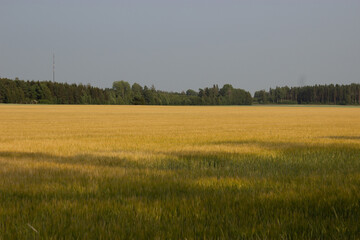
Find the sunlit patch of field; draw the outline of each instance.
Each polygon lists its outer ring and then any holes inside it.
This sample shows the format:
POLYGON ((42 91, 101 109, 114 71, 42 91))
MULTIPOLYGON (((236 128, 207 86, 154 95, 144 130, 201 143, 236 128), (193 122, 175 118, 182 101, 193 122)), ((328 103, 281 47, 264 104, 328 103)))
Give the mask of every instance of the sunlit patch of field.
POLYGON ((296 106, 212 107, 118 106, 0 105, 0 239, 170 239, 280 239, 319 239, 360 238, 360 107, 300 107, 296 106))

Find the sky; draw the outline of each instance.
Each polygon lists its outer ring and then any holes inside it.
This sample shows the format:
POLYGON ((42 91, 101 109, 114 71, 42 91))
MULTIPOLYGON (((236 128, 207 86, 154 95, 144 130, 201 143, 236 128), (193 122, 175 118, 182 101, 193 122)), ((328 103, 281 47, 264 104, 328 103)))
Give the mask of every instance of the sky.
POLYGON ((293 86, 336 83, 341 84, 360 83, 360 0, 150 0, 99 0, 0 0, 0 77, 16 78, 27 80, 52 80, 52 58, 55 53, 55 80, 60 82, 89 84, 104 88, 111 88, 113 82, 121 80, 148 86, 154 85, 158 90, 177 91, 210 87, 214 84, 222 85, 228 83, 251 92, 278 86, 293 86))

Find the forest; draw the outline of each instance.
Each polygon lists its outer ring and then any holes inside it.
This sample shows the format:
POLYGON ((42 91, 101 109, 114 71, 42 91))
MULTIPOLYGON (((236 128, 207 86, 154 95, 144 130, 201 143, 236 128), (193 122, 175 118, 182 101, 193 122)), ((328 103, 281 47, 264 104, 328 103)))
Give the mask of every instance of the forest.
POLYGON ((250 93, 244 90, 234 88, 231 84, 226 84, 220 89, 217 84, 210 88, 199 89, 199 91, 195 91, 190 89, 181 93, 156 90, 154 86, 150 87, 140 85, 136 83, 131 85, 125 81, 115 81, 112 88, 101 89, 90 85, 61 83, 48 81, 25 81, 17 79, 13 80, 4 78, 0 78, 0 103, 21 103, 25 104, 29 103, 58 104, 105 104, 150 105, 252 105, 252 98, 250 93))
POLYGON ((169 92, 158 90, 153 86, 149 87, 145 85, 144 87, 137 83, 131 84, 125 81, 114 81, 112 88, 103 89, 89 85, 61 83, 48 81, 27 81, 15 79, 0 78, 0 103, 43 104, 101 104, 124 105, 241 105, 262 104, 325 104, 348 105, 356 105, 360 104, 360 84, 341 85, 337 84, 296 87, 277 87, 274 89, 256 91, 253 98, 250 93, 242 89, 234 88, 231 84, 226 84, 221 88, 217 85, 200 89, 197 91, 191 89, 181 92, 169 92))
POLYGON ((300 87, 277 87, 268 91, 263 90, 255 92, 253 101, 260 104, 325 104, 348 105, 355 105, 360 104, 360 84, 353 84, 347 85, 341 85, 337 84, 308 86, 300 87))

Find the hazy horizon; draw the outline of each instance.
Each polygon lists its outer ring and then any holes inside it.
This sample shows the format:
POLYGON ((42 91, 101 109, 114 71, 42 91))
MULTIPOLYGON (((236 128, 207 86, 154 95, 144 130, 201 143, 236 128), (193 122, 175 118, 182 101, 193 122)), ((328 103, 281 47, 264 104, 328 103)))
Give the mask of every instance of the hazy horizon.
POLYGON ((265 1, 171 1, 82 1, 11 1, 5 0, 0 2, 0 76, 28 80, 52 80, 52 55, 56 55, 56 81, 61 82, 89 84, 107 89, 112 86, 112 82, 122 80, 149 86, 154 85, 157 89, 178 92, 212 86, 214 84, 221 86, 226 83, 252 92, 270 87, 324 84, 347 84, 360 82, 360 29, 358 25, 360 21, 360 1, 351 0, 339 1, 332 0, 304 1, 287 0, 265 1))

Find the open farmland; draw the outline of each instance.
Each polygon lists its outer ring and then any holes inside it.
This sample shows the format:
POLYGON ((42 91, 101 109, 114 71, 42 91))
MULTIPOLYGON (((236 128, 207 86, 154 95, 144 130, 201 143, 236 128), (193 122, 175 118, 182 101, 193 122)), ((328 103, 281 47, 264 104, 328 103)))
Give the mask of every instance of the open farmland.
POLYGON ((0 239, 195 239, 279 238, 290 239, 345 238, 360 239, 360 107, 303 107, 299 106, 213 107, 104 106, 0 105, 0 239))

